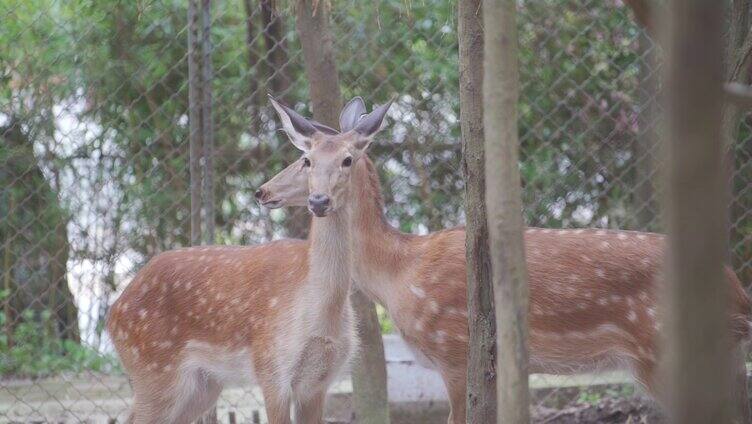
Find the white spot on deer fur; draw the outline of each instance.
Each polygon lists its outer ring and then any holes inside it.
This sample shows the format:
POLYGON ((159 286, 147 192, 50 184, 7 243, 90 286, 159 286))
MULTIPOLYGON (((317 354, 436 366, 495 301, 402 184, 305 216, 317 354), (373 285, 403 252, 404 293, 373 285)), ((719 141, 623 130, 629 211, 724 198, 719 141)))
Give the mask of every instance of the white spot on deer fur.
POLYGON ((606 249, 610 248, 610 243, 608 241, 604 241, 601 243, 601 247, 604 249, 606 249))
POLYGON ((147 313, 147 311, 143 308, 141 308, 138 313, 140 319, 144 319, 146 317, 147 313))
POLYGON ((648 309, 647 307, 647 312, 650 317, 654 319, 656 316, 656 311, 654 307, 649 307, 648 309))
POLYGON ((537 304, 533 304, 531 309, 532 309, 533 316, 534 315, 543 315, 543 311, 542 310, 537 304))
POLYGON ((434 313, 438 313, 439 311, 439 305, 435 300, 434 302, 433 300, 429 302, 429 306, 432 312, 434 313))
POLYGON ((185 286, 186 290, 190 290, 192 286, 192 282, 189 280, 185 282, 185 286))
POLYGON ((233 305, 236 305, 240 303, 240 299, 238 298, 234 298, 229 302, 233 305))
POLYGON ((597 277, 602 278, 606 277, 605 276, 605 272, 604 270, 599 268, 600 269, 596 269, 595 273, 597 277))
POLYGON ((592 299, 593 295, 594 294, 590 291, 584 291, 583 294, 584 297, 588 299, 592 299))
POLYGON ((438 330, 433 334, 433 338, 436 343, 444 343, 446 340, 446 332, 442 330, 438 330))
POLYGON ((278 302, 278 298, 276 297, 274 297, 270 299, 269 303, 269 307, 272 308, 276 306, 278 302))
POLYGON ((577 307, 581 310, 585 310, 588 309, 588 305, 585 303, 578 303, 577 307))
POLYGON ((169 364, 168 364, 163 367, 163 372, 168 372, 172 370, 172 366, 169 364))
POLYGON ((646 239, 646 235, 642 234, 638 234, 637 237, 639 240, 643 240, 646 239))
POLYGON ((552 230, 550 229, 545 229, 541 230, 541 233, 544 234, 548 234, 552 232, 552 230))
POLYGON ((576 274, 570 274, 569 279, 571 282, 575 283, 581 281, 580 277, 576 274))
POLYGON ((173 335, 177 335, 178 331, 178 329, 175 325, 170 331, 170 334, 173 335))
POLYGON ((421 288, 414 285, 411 285, 409 288, 412 293, 417 297, 420 298, 424 298, 426 295, 425 291, 421 288))
POLYGON ((608 300, 605 298, 602 298, 598 299, 597 303, 602 306, 606 306, 608 304, 608 300))
POLYGON ((637 315, 635 311, 634 310, 630 310, 628 313, 627 317, 630 322, 636 322, 637 320, 637 315))
POLYGON ((462 342, 466 342, 468 341, 468 337, 466 335, 462 334, 459 334, 455 336, 456 339, 462 342))
POLYGON ((585 255, 581 255, 582 260, 587 263, 590 263, 592 261, 589 257, 585 255))
POLYGON ((647 292, 645 291, 641 291, 639 295, 639 299, 643 301, 648 301, 649 297, 647 292))
POLYGON ((647 258, 643 258, 640 262, 640 264, 644 267, 648 267, 650 264, 650 260, 647 258))
POLYGON ((207 303, 207 299, 205 297, 201 297, 198 299, 200 304, 205 305, 207 303))
POLYGON ((621 301, 622 300, 621 296, 616 295, 612 295, 611 294, 610 299, 612 303, 617 303, 621 301))
POLYGON ((420 321, 416 321, 415 326, 414 326, 416 331, 421 332, 424 330, 424 326, 422 322, 420 321))
POLYGON ((584 233, 584 229, 578 229, 573 231, 574 234, 579 234, 577 235, 584 233))
POLYGON ((627 239, 627 235, 623 233, 618 233, 617 237, 619 240, 623 240, 627 239))
POLYGON ((525 232, 530 233, 536 233, 538 230, 535 228, 527 228, 525 231, 525 232))

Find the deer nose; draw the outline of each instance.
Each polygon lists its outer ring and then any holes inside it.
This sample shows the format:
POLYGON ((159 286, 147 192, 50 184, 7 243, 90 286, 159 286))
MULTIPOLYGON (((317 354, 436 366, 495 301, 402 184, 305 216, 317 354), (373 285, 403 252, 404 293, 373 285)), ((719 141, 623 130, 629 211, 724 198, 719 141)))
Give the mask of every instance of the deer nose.
POLYGON ((327 208, 330 204, 330 199, 327 195, 321 194, 311 194, 308 200, 309 208, 315 215, 320 216, 324 216, 327 208))
POLYGON ((260 200, 264 197, 265 193, 265 192, 262 187, 262 189, 258 189, 254 194, 254 195, 257 200, 260 200))

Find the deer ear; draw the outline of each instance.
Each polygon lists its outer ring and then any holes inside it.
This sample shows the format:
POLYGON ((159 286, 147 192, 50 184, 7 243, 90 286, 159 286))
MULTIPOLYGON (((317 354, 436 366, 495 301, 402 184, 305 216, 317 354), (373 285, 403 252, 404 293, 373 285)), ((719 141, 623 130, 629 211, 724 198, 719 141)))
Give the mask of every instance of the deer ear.
POLYGON ((306 151, 310 150, 310 137, 317 133, 317 128, 305 118, 290 108, 280 103, 273 97, 269 94, 269 99, 276 111, 282 123, 284 130, 292 143, 302 151, 306 151))
POLYGON ((352 130, 356 125, 362 115, 366 114, 366 108, 363 100, 359 95, 350 100, 343 108, 340 115, 339 120, 340 129, 342 133, 352 130))
POLYGON ((392 103, 392 100, 387 103, 377 107, 370 113, 361 119, 354 128, 354 131, 360 136, 354 143, 356 148, 363 150, 368 146, 374 135, 380 131, 384 118, 392 103))

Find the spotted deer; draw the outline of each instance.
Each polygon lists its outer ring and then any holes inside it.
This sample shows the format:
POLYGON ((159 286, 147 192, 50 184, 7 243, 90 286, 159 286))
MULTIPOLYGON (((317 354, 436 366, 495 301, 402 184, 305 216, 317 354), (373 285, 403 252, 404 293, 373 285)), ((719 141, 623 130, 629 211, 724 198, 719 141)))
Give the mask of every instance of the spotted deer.
MULTIPOLYGON (((390 225, 383 212, 384 207, 377 170, 365 153, 367 145, 355 128, 336 135, 314 134, 301 136, 315 141, 315 147, 305 152, 303 158, 263 185, 256 196, 270 208, 305 205, 310 186, 301 183, 303 173, 334 182, 326 195, 338 208, 350 208, 352 257, 355 284, 373 300, 384 306, 398 330, 420 363, 439 372, 445 384, 450 400, 450 423, 465 423, 468 334, 468 318, 466 291, 465 230, 460 227, 421 236, 402 233, 390 225)), ((529 228, 523 232, 529 278, 530 372, 565 374, 626 368, 647 392, 660 400, 660 383, 655 370, 660 357, 658 337, 662 323, 657 303, 666 245, 664 236, 652 233, 591 229, 560 230, 529 228)), ((732 301, 728 313, 730 327, 735 345, 740 346, 749 336, 750 301, 734 273, 726 267, 725 275, 732 301)), ((739 399, 746 399, 746 373, 741 355, 737 355, 739 399)), ((358 98, 353 101, 365 113, 364 103, 358 98)))
MULTIPOLYGON (((224 386, 254 381, 260 385, 264 397, 268 421, 273 424, 291 423, 291 405, 295 423, 321 423, 326 390, 344 367, 357 344, 349 293, 351 283, 348 232, 350 227, 346 213, 336 213, 329 217, 312 219, 309 240, 282 240, 251 247, 205 246, 169 251, 155 256, 137 274, 109 311, 107 329, 131 381, 134 397, 129 423, 190 423, 215 403, 224 386)), ((301 131, 334 132, 323 125, 315 124, 292 131, 287 108, 271 99, 285 127, 293 138, 301 131)), ((349 116, 345 109, 343 119, 349 116)))

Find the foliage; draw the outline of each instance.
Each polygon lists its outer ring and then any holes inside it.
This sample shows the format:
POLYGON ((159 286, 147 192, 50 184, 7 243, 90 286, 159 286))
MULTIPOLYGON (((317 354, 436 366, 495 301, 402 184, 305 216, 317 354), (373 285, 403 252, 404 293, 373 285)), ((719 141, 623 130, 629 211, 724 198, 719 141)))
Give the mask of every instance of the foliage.
MULTIPOLYGON (((24 228, 56 228, 63 219, 70 243, 69 273, 105 304, 90 321, 101 321, 110 295, 122 280, 156 252, 189 244, 188 99, 186 1, 7 0, 0 5, 0 126, 12 117, 20 122, 34 149, 26 155, 40 171, 36 178, 59 181, 42 194, 51 206, 42 214, 28 207, 24 228)), ((593 226, 661 229, 656 220, 648 225, 636 222, 635 184, 655 176, 640 174, 636 143, 641 130, 638 120, 645 101, 637 86, 653 70, 643 57, 648 48, 619 0, 522 0, 518 2, 522 92, 519 107, 521 169, 526 222, 549 227, 593 226)), ((370 149, 379 167, 390 221, 405 232, 425 232, 463 223, 463 183, 460 162, 457 44, 455 2, 386 0, 379 2, 331 2, 334 42, 344 97, 363 95, 369 105, 396 98, 388 127, 370 149)), ((291 7, 281 7, 279 33, 271 33, 256 5, 248 16, 243 2, 213 2, 213 113, 215 133, 216 217, 218 243, 255 243, 290 234, 290 214, 282 209, 270 215, 254 202, 254 189, 297 157, 299 153, 276 131, 277 121, 266 102, 265 92, 272 92, 308 115, 306 79, 291 7)), ((750 215, 749 142, 738 148, 734 228, 736 268, 752 274, 749 253, 750 215)), ((0 217, 0 232, 8 221, 0 217)))
MULTIPOLYGON (((56 336, 53 329, 55 324, 52 318, 52 313, 48 310, 37 312, 31 309, 27 309, 21 315, 20 319, 12 334, 12 345, 9 346, 9 341, 6 334, 0 334, 0 377, 39 377, 62 372, 81 372, 85 370, 98 371, 110 370, 119 366, 117 360, 113 357, 99 353, 94 349, 82 345, 70 339, 62 339, 56 336)), ((0 311, 0 327, 4 327, 6 318, 4 313, 0 311)), ((5 299, 8 294, 3 292, 0 296, 0 300, 5 299)))

